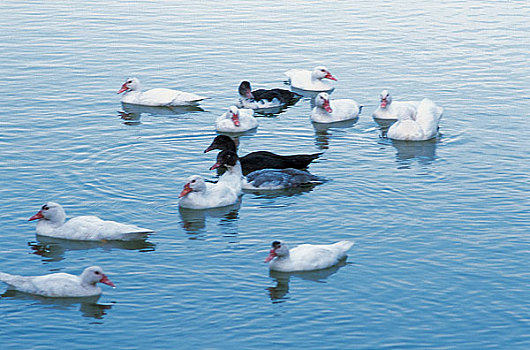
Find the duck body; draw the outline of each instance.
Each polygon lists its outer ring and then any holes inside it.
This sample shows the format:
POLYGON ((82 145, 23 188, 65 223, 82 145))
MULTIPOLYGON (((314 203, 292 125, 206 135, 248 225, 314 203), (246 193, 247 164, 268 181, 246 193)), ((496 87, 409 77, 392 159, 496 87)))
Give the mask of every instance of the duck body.
POLYGON ((329 95, 324 92, 320 92, 315 98, 315 106, 311 112, 311 116, 310 117, 313 122, 320 123, 332 123, 355 119, 358 117, 362 107, 355 101, 351 99, 344 99, 330 100, 329 95))
POLYGON ((270 270, 285 272, 310 271, 324 269, 328 268, 336 264, 347 256, 347 251, 352 247, 354 243, 350 241, 341 241, 333 244, 325 245, 320 245, 304 244, 291 249, 281 242, 275 241, 269 255, 265 260, 269 265, 270 270))
MULTIPOLYGON (((322 182, 319 178, 305 171, 294 169, 264 169, 252 172, 244 177, 242 175, 240 163, 239 159, 236 153, 232 151, 224 150, 218 154, 216 163, 211 169, 222 167, 229 169, 221 177, 219 182, 224 181, 225 176, 238 177, 241 181, 241 188, 249 190, 270 190, 283 189, 303 186, 322 182)), ((231 184, 236 181, 229 177, 231 184)))
MULTIPOLYGON (((239 158, 242 169, 242 173, 245 175, 257 170, 266 169, 284 169, 288 168, 301 169, 307 168, 311 162, 319 157, 322 153, 307 154, 289 155, 285 156, 266 151, 256 151, 239 158)), ((237 151, 236 145, 232 138, 226 135, 218 135, 212 142, 210 146, 204 151, 205 153, 215 149, 225 150, 235 152, 237 151)))
POLYGON ((85 269, 80 276, 64 273, 57 273, 40 276, 24 276, 16 275, 0 272, 0 280, 9 285, 10 289, 14 289, 25 293, 49 297, 84 297, 100 295, 102 291, 100 287, 95 284, 99 282, 114 287, 116 286, 109 280, 100 267, 96 266, 92 266, 85 269))
POLYGON ((188 178, 188 183, 186 184, 184 189, 181 193, 179 203, 180 207, 192 209, 207 209, 227 206, 235 204, 239 198, 241 190, 238 191, 237 186, 231 186, 223 182, 219 183, 206 183, 199 175, 194 175, 188 178), (194 190, 188 192, 187 187, 193 186, 194 182, 202 182, 204 186, 200 189, 196 186, 194 190))
POLYGON ((155 231, 143 228, 133 225, 103 220, 95 216, 83 216, 75 217, 65 222, 66 216, 64 209, 57 203, 53 202, 49 202, 42 206, 41 210, 28 220, 39 220, 36 226, 36 230, 38 235, 64 239, 97 241, 98 240, 138 240, 145 239, 147 235, 155 231))
POLYGON ((235 106, 231 106, 227 111, 216 120, 216 130, 219 132, 237 133, 244 132, 254 129, 258 127, 258 122, 254 115, 254 111, 251 109, 245 108, 240 109, 235 106))
POLYGON ((431 139, 437 136, 439 123, 443 112, 443 108, 437 106, 432 100, 425 98, 419 103, 415 117, 406 116, 402 116, 388 129, 387 136, 393 140, 408 141, 423 141, 431 139))
POLYGON ((288 90, 276 88, 272 89, 259 89, 252 91, 249 81, 241 81, 238 91, 240 96, 238 108, 247 108, 255 110, 282 107, 287 105, 301 97, 297 94, 288 90))
POLYGON ((322 183, 322 180, 318 177, 309 173, 309 172, 297 169, 288 168, 286 169, 263 169, 251 172, 243 180, 242 188, 248 190, 274 190, 294 188, 315 184, 322 183))
POLYGON ((191 106, 196 105, 207 97, 187 92, 165 88, 156 88, 145 91, 142 91, 140 83, 137 78, 128 78, 117 93, 124 93, 124 94, 120 102, 130 104, 157 107, 186 106, 191 106))
POLYGON ((383 90, 380 94, 380 104, 378 108, 373 112, 373 118, 377 119, 386 120, 396 120, 400 118, 411 118, 415 117, 420 101, 393 101, 391 96, 388 90, 383 90))
POLYGON ((328 70, 325 66, 317 66, 312 71, 301 69, 292 69, 285 72, 291 87, 302 90, 309 91, 330 91, 334 89, 333 85, 327 82, 322 79, 337 80, 328 70))

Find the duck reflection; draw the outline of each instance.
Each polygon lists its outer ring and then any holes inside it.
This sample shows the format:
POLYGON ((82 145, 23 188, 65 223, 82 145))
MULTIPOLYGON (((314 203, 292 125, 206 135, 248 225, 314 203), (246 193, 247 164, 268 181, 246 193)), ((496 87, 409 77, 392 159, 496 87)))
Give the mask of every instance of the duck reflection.
MULTIPOLYGON (((239 218, 239 212, 241 204, 241 197, 235 204, 228 206, 218 208, 204 209, 192 209, 179 207, 179 211, 181 218, 181 222, 182 226, 187 233, 195 235, 205 231, 207 218, 219 218, 219 225, 224 235, 232 236, 238 233, 237 223, 239 218)), ((190 239, 195 239, 195 237, 190 237, 190 239)))
POLYGON ((155 244, 144 240, 126 241, 82 241, 61 239, 38 235, 36 235, 37 240, 36 242, 28 241, 28 246, 33 250, 33 254, 39 255, 43 257, 43 261, 47 262, 60 261, 64 259, 64 256, 67 251, 78 250, 85 250, 99 248, 106 250, 118 249, 131 250, 137 250, 142 252, 155 250, 155 244))
POLYGON ((70 309, 77 306, 79 303, 79 310, 83 317, 99 319, 103 319, 103 316, 107 314, 107 310, 111 309, 114 303, 106 303, 104 304, 98 303, 100 296, 69 298, 52 298, 33 295, 10 289, 9 289, 0 295, 1 298, 9 298, 32 301, 31 305, 42 305, 51 309, 64 310, 70 309))
POLYGON ((436 146, 439 140, 435 138, 434 139, 423 141, 402 141, 392 140, 392 145, 397 149, 396 156, 398 164, 405 166, 409 165, 411 160, 416 159, 420 164, 424 165, 428 165, 432 163, 436 158, 436 146))
POLYGON ((118 111, 120 118, 124 120, 123 124, 132 125, 140 124, 140 119, 142 114, 146 114, 154 116, 176 116, 183 115, 195 112, 202 112, 205 110, 200 107, 196 106, 181 106, 161 107, 143 106, 125 103, 122 103, 122 107, 123 111, 118 111))
POLYGON ((273 303, 278 303, 283 302, 288 298, 290 277, 294 276, 306 280, 313 281, 319 283, 326 283, 326 279, 337 272, 343 266, 347 265, 346 258, 345 258, 335 265, 327 269, 302 272, 282 272, 269 270, 269 276, 275 280, 276 286, 267 288, 270 298, 273 303))
POLYGON ((329 149, 329 143, 335 129, 342 129, 349 128, 353 126, 358 122, 359 118, 357 118, 340 122, 330 123, 322 124, 324 123, 312 123, 315 130, 315 143, 318 148, 322 150, 326 150, 329 149))

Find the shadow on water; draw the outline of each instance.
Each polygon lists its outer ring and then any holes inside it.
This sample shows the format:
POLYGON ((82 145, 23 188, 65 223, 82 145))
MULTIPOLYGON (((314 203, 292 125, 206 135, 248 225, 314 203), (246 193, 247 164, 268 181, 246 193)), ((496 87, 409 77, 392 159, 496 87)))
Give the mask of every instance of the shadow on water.
POLYGON ((238 233, 237 223, 239 218, 239 212, 241 204, 241 197, 236 204, 224 207, 207 209, 191 209, 178 207, 181 218, 181 223, 184 230, 189 234, 194 235, 189 237, 191 239, 197 239, 196 235, 205 232, 207 225, 206 223, 208 218, 215 218, 220 219, 219 222, 220 231, 226 236, 232 236, 238 233))
POLYGON ((127 250, 137 250, 141 252, 154 251, 155 249, 155 244, 144 240, 126 241, 87 241, 69 240, 36 235, 37 241, 35 242, 31 241, 27 243, 33 251, 33 254, 39 255, 43 257, 43 261, 48 262, 60 261, 64 259, 64 256, 67 251, 81 250, 85 250, 98 248, 106 250, 120 249, 127 250))
POLYGON ((30 305, 41 305, 50 309, 63 310, 71 309, 79 305, 79 310, 83 317, 99 319, 103 319, 103 316, 107 314, 107 310, 111 309, 114 303, 102 304, 98 303, 100 296, 69 298, 52 298, 34 295, 25 293, 10 289, 7 289, 4 293, 0 295, 1 298, 10 298, 20 300, 34 301, 30 305))
POLYGON ((161 107, 143 106, 125 103, 121 103, 123 111, 118 111, 120 118, 124 120, 123 123, 129 125, 135 125, 140 124, 141 115, 144 114, 154 116, 166 116, 175 117, 184 115, 196 112, 204 112, 204 109, 198 106, 183 106, 161 107))
POLYGON ((329 268, 320 270, 301 272, 281 272, 269 270, 269 276, 276 282, 276 286, 267 288, 270 298, 273 303, 280 303, 288 299, 290 277, 297 277, 302 279, 312 281, 319 283, 326 283, 326 279, 337 272, 342 267, 347 265, 347 257, 346 257, 335 265, 329 268))
POLYGON ((312 123, 315 130, 315 144, 320 150, 324 150, 329 149, 329 144, 333 134, 333 129, 342 129, 349 128, 353 126, 358 122, 359 118, 355 118, 355 119, 344 121, 332 123, 312 123))

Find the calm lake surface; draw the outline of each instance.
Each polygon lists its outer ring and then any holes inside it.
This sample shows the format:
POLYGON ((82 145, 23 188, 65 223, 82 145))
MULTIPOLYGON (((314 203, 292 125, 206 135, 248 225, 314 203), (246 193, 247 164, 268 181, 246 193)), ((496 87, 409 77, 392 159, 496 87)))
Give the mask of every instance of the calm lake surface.
POLYGON ((101 347, 116 349, 263 349, 269 347, 284 349, 530 349, 530 200, 529 112, 530 106, 530 4, 526 1, 361 2, 272 2, 96 1, 50 2, 9 0, 1 2, 0 99, 1 120, 0 135, 0 270, 25 275, 65 272, 78 274, 88 265, 101 265, 118 288, 104 287, 100 300, 52 300, 9 292, 0 297, 0 347, 4 349, 83 349, 101 347), (323 63, 338 79, 332 98, 352 98, 365 106, 357 122, 325 128, 314 128, 309 119, 310 99, 306 98, 279 114, 260 118, 258 131, 240 137, 239 154, 263 149, 282 154, 325 152, 308 170, 327 179, 327 183, 302 191, 245 194, 235 207, 199 212, 179 211, 177 198, 188 175, 199 174, 215 181, 215 173, 208 170, 215 160, 215 152, 202 154, 215 135, 214 119, 236 100, 238 82, 248 78, 255 88, 283 87, 284 71, 293 68, 309 69, 323 63), (156 233, 145 242, 128 244, 51 241, 35 236, 35 223, 26 221, 49 199, 63 204, 69 216, 92 215, 155 229, 156 233), (371 116, 383 88, 391 90, 395 101, 430 98, 445 109, 438 140, 414 143, 391 142, 371 116), (344 239, 356 241, 345 264, 328 270, 299 274, 273 274, 263 261, 275 239, 282 239, 292 247, 304 243, 332 243, 344 239), (198 109, 132 109, 122 105, 116 92, 128 76, 138 76, 145 88, 168 87, 210 96, 198 109))

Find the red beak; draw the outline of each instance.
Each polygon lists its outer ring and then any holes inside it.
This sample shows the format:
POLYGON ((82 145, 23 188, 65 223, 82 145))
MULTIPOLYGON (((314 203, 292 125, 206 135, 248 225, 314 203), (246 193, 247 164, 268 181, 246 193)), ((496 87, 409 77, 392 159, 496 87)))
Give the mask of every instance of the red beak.
POLYGON ((222 165, 218 162, 215 163, 215 164, 211 166, 210 170, 213 170, 218 168, 222 165))
POLYGON ((275 258, 277 255, 275 251, 275 249, 271 249, 269 255, 264 261, 264 262, 268 262, 275 258))
POLYGON ((254 99, 254 97, 251 91, 247 91, 246 96, 248 99, 254 99))
POLYGON ((180 198, 186 195, 192 191, 191 187, 190 186, 188 182, 184 187, 180 194, 179 194, 178 198, 180 198))
POLYGON ((381 108, 385 108, 387 106, 387 102, 386 98, 385 98, 381 100, 381 108))
POLYGON ((213 150, 215 146, 211 146, 213 145, 209 146, 206 150, 205 148, 204 153, 206 153, 213 150))
POLYGON ((35 215, 28 219, 28 221, 30 221, 44 218, 43 213, 42 215, 42 211, 39 211, 39 212, 35 214, 35 215))
POLYGON ((338 80, 333 76, 332 77, 331 73, 327 72, 326 76, 323 78, 325 78, 336 81, 338 80))
POLYGON ((236 114, 232 113, 232 120, 235 126, 240 126, 239 116, 236 114))
POLYGON ((120 89, 118 90, 117 94, 119 94, 127 90, 128 90, 127 83, 124 83, 120 89))
POLYGON ((112 287, 116 287, 114 283, 110 281, 106 275, 104 274, 103 273, 102 277, 99 282, 103 283, 112 287))
POLYGON ((332 113, 332 108, 330 106, 329 100, 324 100, 323 107, 328 113, 332 113))

